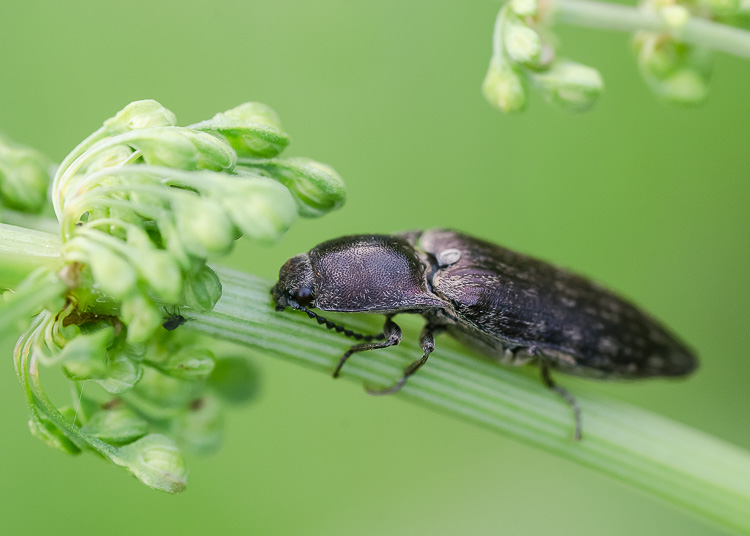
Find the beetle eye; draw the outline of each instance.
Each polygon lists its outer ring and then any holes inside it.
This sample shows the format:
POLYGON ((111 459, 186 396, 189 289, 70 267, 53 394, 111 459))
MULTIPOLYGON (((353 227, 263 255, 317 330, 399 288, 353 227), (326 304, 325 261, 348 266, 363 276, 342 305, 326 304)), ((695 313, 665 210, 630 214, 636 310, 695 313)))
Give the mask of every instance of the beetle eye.
POLYGON ((311 289, 307 287, 303 287, 292 291, 292 294, 295 300, 301 305, 305 306, 309 305, 312 301, 313 297, 313 293, 311 289))

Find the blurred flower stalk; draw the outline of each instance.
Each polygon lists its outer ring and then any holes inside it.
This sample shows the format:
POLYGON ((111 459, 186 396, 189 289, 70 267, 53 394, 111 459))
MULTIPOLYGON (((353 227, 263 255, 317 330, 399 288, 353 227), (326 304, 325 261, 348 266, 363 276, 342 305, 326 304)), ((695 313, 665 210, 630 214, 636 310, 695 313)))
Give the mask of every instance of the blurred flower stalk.
POLYGON ((246 103, 189 127, 177 126, 175 115, 153 99, 130 103, 77 146, 54 172, 48 160, 37 152, 0 139, 0 219, 17 225, 0 224, 0 288, 7 287, 0 302, 0 335, 3 339, 25 329, 14 350, 16 370, 29 406, 31 431, 50 445, 72 454, 91 449, 128 470, 149 486, 171 492, 184 490, 187 473, 181 449, 210 453, 220 444, 223 403, 243 402, 253 397, 254 374, 245 360, 214 354, 197 335, 181 329, 178 335, 164 328, 165 315, 210 312, 222 294, 221 282, 206 260, 229 253, 241 235, 263 242, 276 240, 300 217, 319 217, 344 204, 344 182, 330 166, 305 158, 280 156, 290 140, 274 110, 262 103, 246 103), (39 378, 39 366, 57 365, 71 383, 71 404, 57 407, 47 395, 39 378), (56 217, 59 239, 30 229, 35 222, 49 230, 45 212, 56 217))
POLYGON ((586 0, 509 0, 500 8, 493 31, 491 60, 482 88, 485 97, 490 104, 504 112, 521 111, 527 106, 530 90, 536 90, 548 101, 567 111, 580 112, 590 109, 604 90, 603 79, 597 69, 558 56, 558 45, 550 27, 556 22, 602 29, 633 32, 632 43, 640 72, 649 86, 658 96, 671 103, 690 106, 701 104, 707 97, 712 64, 712 52, 716 50, 750 59, 750 32, 731 25, 749 20, 750 3, 740 0, 643 0, 638 7, 586 0))

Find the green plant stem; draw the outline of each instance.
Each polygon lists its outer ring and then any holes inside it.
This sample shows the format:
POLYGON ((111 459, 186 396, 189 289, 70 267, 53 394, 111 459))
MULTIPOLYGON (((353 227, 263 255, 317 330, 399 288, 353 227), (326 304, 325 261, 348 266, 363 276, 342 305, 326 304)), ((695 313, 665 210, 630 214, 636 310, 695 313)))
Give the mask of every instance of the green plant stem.
POLYGON ((13 287, 35 269, 41 267, 53 268, 63 266, 60 254, 61 242, 57 235, 41 231, 0 223, 0 288, 7 287, 13 287))
POLYGON ((632 32, 640 30, 669 33, 684 42, 705 47, 741 57, 750 58, 750 32, 720 23, 693 16, 680 28, 673 28, 657 13, 630 6, 585 0, 552 0, 550 9, 556 21, 568 24, 602 29, 632 32))
MULTIPOLYGON (((597 395, 576 393, 584 416, 584 438, 578 442, 572 440, 573 421, 570 409, 557 395, 542 386, 540 381, 471 355, 468 351, 456 351, 439 345, 428 364, 409 380, 397 397, 417 402, 438 411, 474 422, 528 444, 533 445, 611 476, 645 492, 681 507, 695 515, 741 533, 750 533, 750 453, 647 411, 597 395)), ((280 358, 330 374, 348 341, 340 335, 326 330, 300 312, 275 312, 269 294, 270 282, 251 275, 216 268, 223 284, 223 296, 212 313, 192 315, 183 329, 191 329, 269 353, 280 358)), ((403 368, 421 354, 416 336, 395 348, 350 359, 341 377, 378 386, 389 386, 400 376, 403 368)), ((353 328, 373 332, 378 326, 349 314, 345 322, 353 328)))

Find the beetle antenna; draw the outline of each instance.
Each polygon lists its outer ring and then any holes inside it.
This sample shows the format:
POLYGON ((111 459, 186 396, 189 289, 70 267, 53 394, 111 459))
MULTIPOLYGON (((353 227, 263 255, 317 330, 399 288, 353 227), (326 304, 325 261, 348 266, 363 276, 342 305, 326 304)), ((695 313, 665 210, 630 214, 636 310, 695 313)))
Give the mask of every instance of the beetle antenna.
POLYGON ((315 318, 318 324, 325 325, 327 329, 334 329, 337 333, 342 333, 346 336, 359 340, 369 341, 376 340, 383 340, 385 337, 383 333, 380 333, 376 335, 367 335, 355 332, 331 321, 308 309, 303 306, 299 305, 298 308, 307 314, 310 319, 315 318))

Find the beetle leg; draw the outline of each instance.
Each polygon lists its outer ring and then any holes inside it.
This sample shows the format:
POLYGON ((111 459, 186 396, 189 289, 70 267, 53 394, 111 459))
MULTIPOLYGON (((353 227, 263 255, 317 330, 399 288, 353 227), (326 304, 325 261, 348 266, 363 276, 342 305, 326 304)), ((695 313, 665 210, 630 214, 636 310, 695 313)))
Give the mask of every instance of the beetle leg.
POLYGON ((582 436, 582 419, 580 407, 576 399, 565 389, 554 382, 551 377, 547 360, 542 356, 540 356, 539 361, 542 379, 545 385, 554 391, 564 399, 570 406, 573 409, 575 422, 575 428, 574 437, 576 441, 580 440, 582 436))
POLYGON ((392 394, 399 391, 405 384, 408 378, 412 375, 427 362, 429 356, 434 350, 435 346, 434 339, 434 335, 445 329, 440 326, 436 326, 428 323, 423 329, 420 338, 420 344, 423 350, 423 356, 406 367, 403 376, 392 386, 388 388, 380 390, 367 388, 367 392, 372 395, 383 395, 392 394))
POLYGON ((343 354, 338 363, 332 375, 334 379, 338 377, 343 366, 350 356, 355 353, 398 345, 400 343, 402 336, 401 328, 396 323, 391 320, 392 316, 387 316, 384 324, 383 333, 385 340, 378 342, 373 342, 354 345, 350 347, 348 351, 343 354))

